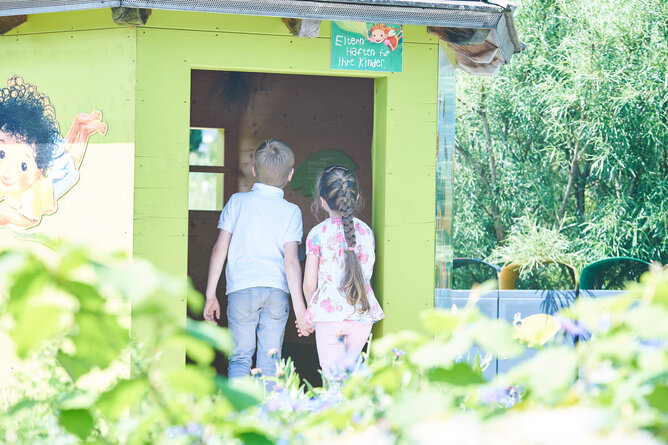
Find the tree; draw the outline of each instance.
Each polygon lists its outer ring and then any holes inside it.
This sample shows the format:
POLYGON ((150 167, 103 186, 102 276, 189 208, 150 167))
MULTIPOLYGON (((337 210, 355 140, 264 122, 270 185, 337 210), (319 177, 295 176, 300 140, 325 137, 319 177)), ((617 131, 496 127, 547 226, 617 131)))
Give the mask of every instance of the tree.
POLYGON ((528 214, 544 227, 559 231, 567 237, 582 264, 608 256, 628 255, 668 263, 668 19, 668 4, 661 0, 604 0, 600 1, 554 0, 526 0, 521 3, 517 16, 518 31, 527 48, 493 78, 460 77, 458 85, 458 111, 456 148, 454 250, 458 256, 486 257, 504 240, 517 219, 528 214))

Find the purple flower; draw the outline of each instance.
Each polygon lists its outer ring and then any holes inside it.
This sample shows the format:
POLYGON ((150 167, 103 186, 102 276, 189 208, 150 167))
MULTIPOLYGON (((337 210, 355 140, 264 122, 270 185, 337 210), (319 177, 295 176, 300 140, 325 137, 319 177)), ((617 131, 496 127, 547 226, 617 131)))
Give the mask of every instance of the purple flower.
POLYGON ((171 426, 166 429, 165 433, 167 437, 171 438, 175 438, 186 434, 186 430, 184 427, 180 426, 171 426))
POLYGON ((338 404, 342 400, 342 396, 340 392, 338 387, 335 387, 313 399, 314 402, 312 408, 313 411, 321 411, 328 408, 338 404))
POLYGON ((570 319, 566 318, 560 318, 561 326, 565 332, 574 336, 589 338, 591 333, 585 326, 585 325, 575 320, 570 319))
POLYGON ((518 388, 514 386, 509 386, 505 388, 498 388, 491 390, 487 390, 481 394, 482 403, 498 405, 506 408, 510 408, 516 404, 520 398, 520 394, 518 388))
POLYGON ((402 356, 406 354, 406 352, 397 348, 392 348, 392 351, 395 356, 395 358, 400 358, 398 357, 402 356))
POLYGON ((203 435, 204 431, 203 427, 197 423, 196 422, 192 422, 186 426, 186 432, 191 436, 196 436, 200 437, 203 435))
POLYGON ((295 404, 292 398, 288 392, 280 390, 282 391, 274 391, 271 396, 267 401, 265 405, 267 410, 270 412, 274 412, 280 409, 292 411, 295 404))
POLYGON ((650 349, 662 349, 666 347, 666 342, 665 340, 653 339, 649 339, 647 340, 641 340, 639 345, 643 348, 650 349))

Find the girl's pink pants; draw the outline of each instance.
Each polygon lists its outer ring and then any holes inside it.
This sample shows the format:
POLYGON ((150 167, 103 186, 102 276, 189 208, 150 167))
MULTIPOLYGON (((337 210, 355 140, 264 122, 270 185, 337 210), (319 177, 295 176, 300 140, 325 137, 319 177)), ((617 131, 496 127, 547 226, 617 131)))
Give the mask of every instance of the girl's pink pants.
POLYGON ((363 323, 361 322, 349 322, 326 321, 322 322, 316 322, 315 329, 316 339, 316 343, 320 365, 326 378, 330 379, 339 372, 354 365, 368 339, 372 326, 372 322, 363 323))

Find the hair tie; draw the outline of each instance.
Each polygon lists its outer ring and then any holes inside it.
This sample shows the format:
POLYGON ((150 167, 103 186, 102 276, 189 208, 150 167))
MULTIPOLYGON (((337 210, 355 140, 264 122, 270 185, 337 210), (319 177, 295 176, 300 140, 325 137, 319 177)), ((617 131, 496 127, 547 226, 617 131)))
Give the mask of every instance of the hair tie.
POLYGON ((355 247, 347 247, 347 250, 352 251, 356 250, 355 249, 355 247))
POLYGON ((332 166, 331 166, 324 171, 324 173, 328 173, 336 169, 340 169, 346 172, 350 171, 345 167, 336 165, 332 166))

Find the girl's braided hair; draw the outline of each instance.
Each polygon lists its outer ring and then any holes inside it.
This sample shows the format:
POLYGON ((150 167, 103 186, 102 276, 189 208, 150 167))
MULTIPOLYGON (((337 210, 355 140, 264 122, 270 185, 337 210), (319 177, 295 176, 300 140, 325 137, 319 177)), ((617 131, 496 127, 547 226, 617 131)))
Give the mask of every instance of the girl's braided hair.
MULTIPOLYGON (((344 250, 345 272, 343 285, 347 302, 354 307, 360 314, 368 311, 370 307, 366 292, 364 275, 358 258, 354 249, 356 245, 356 238, 353 214, 360 201, 359 196, 359 188, 357 179, 353 172, 344 167, 334 166, 323 171, 316 182, 317 196, 323 198, 331 210, 341 213, 342 224, 347 246, 344 250)), ((317 212, 319 201, 317 197, 314 202, 313 211, 317 212)))

